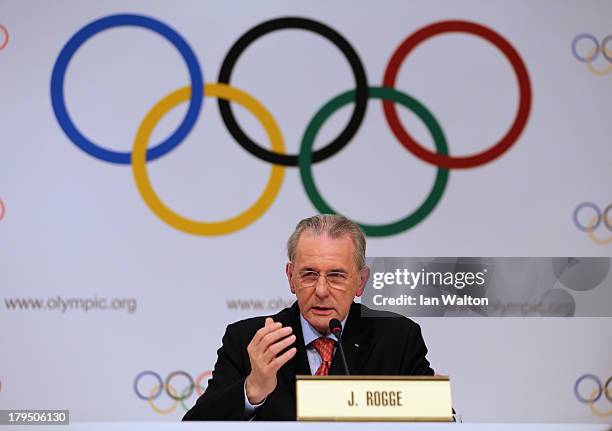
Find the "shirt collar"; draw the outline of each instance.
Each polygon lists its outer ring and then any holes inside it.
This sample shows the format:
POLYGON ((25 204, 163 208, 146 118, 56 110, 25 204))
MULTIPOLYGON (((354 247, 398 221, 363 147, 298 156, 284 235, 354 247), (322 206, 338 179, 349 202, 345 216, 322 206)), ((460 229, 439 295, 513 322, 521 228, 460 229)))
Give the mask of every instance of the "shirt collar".
MULTIPOLYGON (((319 332, 305 319, 300 312, 300 320, 302 332, 304 340, 304 344, 307 348, 311 342, 318 338, 323 337, 332 338, 330 339, 336 340, 336 337, 331 333, 324 335, 319 332)), ((348 314, 341 322, 342 327, 344 331, 344 329, 348 314)))

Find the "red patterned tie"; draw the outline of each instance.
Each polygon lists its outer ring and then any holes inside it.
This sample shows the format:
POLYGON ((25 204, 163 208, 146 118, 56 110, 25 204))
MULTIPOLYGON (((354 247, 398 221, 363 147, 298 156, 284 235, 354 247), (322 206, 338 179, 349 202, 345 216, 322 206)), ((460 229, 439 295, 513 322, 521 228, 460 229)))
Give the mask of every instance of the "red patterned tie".
POLYGON ((329 375, 329 371, 333 355, 333 351, 335 343, 333 339, 322 337, 313 341, 312 344, 319 354, 321 356, 322 362, 314 375, 322 375, 324 376, 329 375))

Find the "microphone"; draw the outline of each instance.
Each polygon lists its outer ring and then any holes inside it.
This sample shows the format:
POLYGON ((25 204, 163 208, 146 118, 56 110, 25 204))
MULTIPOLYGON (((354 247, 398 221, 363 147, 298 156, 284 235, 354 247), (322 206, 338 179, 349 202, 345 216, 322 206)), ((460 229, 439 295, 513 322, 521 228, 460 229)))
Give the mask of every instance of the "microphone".
POLYGON ((338 342, 338 346, 346 375, 348 376, 350 375, 346 359, 342 345, 341 339, 342 333, 342 327, 341 322, 335 318, 330 320, 329 325, 330 332, 334 334, 338 342))

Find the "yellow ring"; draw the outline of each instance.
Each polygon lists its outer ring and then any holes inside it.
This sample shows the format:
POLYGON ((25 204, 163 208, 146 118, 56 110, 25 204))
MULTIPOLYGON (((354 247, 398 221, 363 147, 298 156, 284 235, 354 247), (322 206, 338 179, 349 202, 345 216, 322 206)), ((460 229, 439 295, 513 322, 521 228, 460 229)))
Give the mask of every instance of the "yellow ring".
POLYGON ((588 405, 592 413, 600 417, 607 417, 611 415, 612 415, 612 409, 608 410, 607 412, 603 412, 597 409, 594 404, 594 400, 599 390, 595 389, 594 390, 589 399, 588 405))
POLYGON ((598 217, 596 215, 588 224, 588 234, 592 241, 600 245, 606 245, 611 243, 612 241, 612 236, 611 236, 607 239, 603 239, 597 238, 594 234, 594 226, 597 221, 598 217))
MULTIPOLYGON (((179 401, 171 397, 173 400, 173 404, 169 407, 165 409, 162 409, 156 406, 153 401, 154 394, 160 389, 159 385, 155 385, 150 392, 147 400, 153 410, 160 414, 168 414, 172 412, 177 408, 179 401)), ((171 385, 167 384, 163 384, 161 387, 169 392, 172 391, 177 398, 176 391, 171 385)))
MULTIPOLYGON (((593 66, 592 61, 590 61, 586 63, 586 65, 590 72, 598 76, 604 76, 612 72, 612 62, 607 68, 601 69, 597 69, 593 66)), ((587 58, 591 58, 595 55, 596 49, 597 48, 592 48, 588 54, 587 58)), ((610 50, 606 48, 604 48, 609 56, 612 56, 612 50, 610 50)))
MULTIPOLYGON (((153 189, 147 174, 146 163, 146 150, 151 134, 161 118, 180 103, 189 101, 191 89, 188 85, 171 93, 158 102, 146 115, 137 132, 132 153, 132 170, 137 187, 143 199, 147 205, 158 217, 171 226, 177 229, 188 233, 200 235, 222 235, 236 231, 245 227, 257 220, 271 205, 279 192, 284 178, 284 167, 279 165, 272 165, 271 172, 266 186, 263 192, 256 202, 245 211, 232 218, 215 222, 205 222, 193 220, 176 213, 164 204, 153 189)), ((239 89, 223 84, 214 83, 204 85, 204 96, 215 97, 238 103, 251 112, 262 124, 270 141, 272 150, 281 154, 285 153, 284 143, 280 130, 273 117, 262 104, 251 96, 239 89)))

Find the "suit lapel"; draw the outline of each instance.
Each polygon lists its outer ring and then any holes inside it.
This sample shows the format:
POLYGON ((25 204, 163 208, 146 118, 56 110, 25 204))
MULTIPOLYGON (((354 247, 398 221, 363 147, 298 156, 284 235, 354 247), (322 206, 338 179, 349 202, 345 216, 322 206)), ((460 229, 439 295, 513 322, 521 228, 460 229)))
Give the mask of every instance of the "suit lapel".
POLYGON ((311 373, 310 367, 308 361, 300 319, 300 312, 296 301, 292 307, 292 314, 291 312, 293 332, 296 336, 295 346, 297 350, 296 354, 292 360, 294 368, 294 372, 293 375, 310 375, 311 373))
MULTIPOLYGON (((342 336, 342 342, 350 374, 360 374, 366 360, 369 356, 373 347, 374 341, 371 335, 372 329, 369 319, 362 318, 361 313, 361 305, 356 303, 352 303, 342 336)), ((345 374, 340 353, 336 350, 330 369, 330 375, 341 375, 345 374)))
POLYGON ((310 370, 299 317, 300 313, 296 301, 290 309, 285 319, 279 319, 284 326, 291 326, 296 337, 295 346, 297 350, 296 355, 279 370, 278 375, 279 380, 282 380, 294 397, 295 393, 295 375, 311 375, 310 370))

